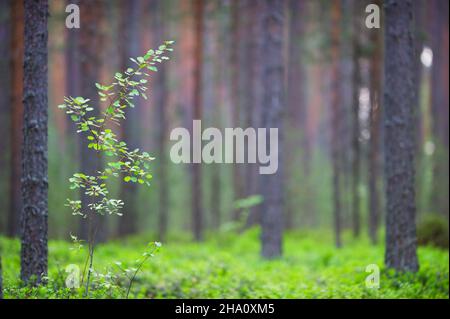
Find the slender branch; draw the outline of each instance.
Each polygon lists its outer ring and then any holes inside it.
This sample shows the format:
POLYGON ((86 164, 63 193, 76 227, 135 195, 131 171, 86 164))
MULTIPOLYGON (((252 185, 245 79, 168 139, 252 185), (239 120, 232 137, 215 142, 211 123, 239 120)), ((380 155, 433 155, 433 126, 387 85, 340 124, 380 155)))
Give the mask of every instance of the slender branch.
POLYGON ((126 295, 126 299, 128 299, 128 298, 132 285, 137 274, 142 267, 145 262, 151 257, 158 247, 154 247, 152 251, 148 254, 145 257, 138 266, 134 273, 133 274, 132 278, 131 278, 128 286, 126 295))

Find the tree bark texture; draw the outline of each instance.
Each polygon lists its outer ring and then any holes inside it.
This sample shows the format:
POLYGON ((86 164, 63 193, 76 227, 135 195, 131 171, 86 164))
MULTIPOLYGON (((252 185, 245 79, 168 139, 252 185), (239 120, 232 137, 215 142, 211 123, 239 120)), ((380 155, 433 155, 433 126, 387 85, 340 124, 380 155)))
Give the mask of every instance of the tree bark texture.
POLYGON ((47 273, 47 253, 48 185, 48 164, 47 160, 48 154, 47 143, 48 139, 47 132, 48 110, 47 111, 48 98, 47 94, 48 86, 47 44, 48 38, 47 22, 48 18, 48 0, 24 1, 25 24, 24 31, 25 38, 24 55, 24 92, 23 96, 24 108, 21 187, 23 204, 21 220, 21 279, 26 283, 39 284, 47 273))
POLYGON ((23 1, 12 1, 11 10, 12 25, 11 42, 11 101, 10 144, 11 151, 10 158, 10 177, 8 221, 8 227, 7 232, 9 236, 15 236, 19 234, 21 205, 20 190, 21 162, 21 152, 20 145, 23 138, 22 132, 23 116, 23 66, 24 44, 24 8, 23 1))
POLYGON ((261 253, 264 258, 273 258, 281 256, 282 252, 282 241, 284 205, 283 156, 283 137, 285 108, 285 67, 283 62, 285 11, 285 1, 281 0, 265 0, 261 11, 262 17, 261 21, 262 25, 262 31, 260 35, 262 46, 262 75, 263 80, 261 120, 261 127, 267 128, 266 142, 268 145, 269 137, 269 128, 278 128, 278 169, 273 175, 260 175, 261 187, 261 193, 264 199, 261 209, 262 243, 262 249, 261 253))
POLYGON ((414 46, 412 30, 413 14, 411 0, 386 0, 385 5, 385 65, 384 122, 386 205, 386 243, 385 262, 387 267, 400 271, 417 271, 419 267, 416 250, 417 244, 415 218, 416 212, 414 182, 415 171, 414 166, 414 143, 415 139, 413 125, 414 101, 414 46))

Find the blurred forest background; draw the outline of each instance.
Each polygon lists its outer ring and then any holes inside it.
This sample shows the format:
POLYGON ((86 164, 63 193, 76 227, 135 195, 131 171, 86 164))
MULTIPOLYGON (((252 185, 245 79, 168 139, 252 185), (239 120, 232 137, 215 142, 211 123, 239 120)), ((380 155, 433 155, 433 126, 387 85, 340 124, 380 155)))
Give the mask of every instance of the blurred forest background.
MULTIPOLYGON (((125 183, 111 184, 117 197, 125 201, 124 216, 107 218, 99 234, 100 241, 137 233, 153 234, 155 240, 165 241, 188 234, 199 240, 228 227, 250 227, 260 221, 259 186, 262 182, 256 164, 203 164, 198 167, 172 164, 168 155, 172 144, 168 136, 173 127, 190 127, 194 116, 202 118, 202 127, 260 127, 264 94, 261 78, 263 54, 261 39, 260 6, 257 1, 119 0, 100 1, 52 0, 49 4, 49 238, 69 239, 69 233, 85 234, 85 227, 64 203, 74 192, 68 188, 68 179, 77 171, 89 172, 102 165, 89 157, 85 143, 76 134, 71 120, 57 108, 65 96, 81 96, 99 102, 94 82, 109 83, 117 71, 127 69, 130 56, 138 56, 168 40, 176 40, 170 62, 163 64, 151 80, 148 100, 139 99, 121 129, 122 136, 130 145, 148 151, 156 158, 152 166, 153 182, 151 187, 138 187, 125 183), (65 28, 66 4, 79 3, 81 11, 81 29, 65 28)), ((350 232, 356 237, 368 234, 373 242, 381 241, 385 213, 384 204, 382 99, 384 54, 383 49, 384 22, 379 29, 369 29, 363 24, 367 15, 365 8, 370 2, 382 6, 382 1, 349 0, 335 1, 289 0, 286 5, 283 55, 285 64, 286 120, 283 130, 285 145, 279 166, 284 170, 285 200, 284 229, 325 229, 329 232, 350 232)), ((419 224, 431 216, 447 225, 449 213, 449 130, 449 100, 448 1, 416 0, 414 4, 416 49, 415 74, 418 79, 414 104, 417 220, 419 224)), ((14 237, 19 231, 22 119, 23 1, 0 1, 0 233, 14 237)))

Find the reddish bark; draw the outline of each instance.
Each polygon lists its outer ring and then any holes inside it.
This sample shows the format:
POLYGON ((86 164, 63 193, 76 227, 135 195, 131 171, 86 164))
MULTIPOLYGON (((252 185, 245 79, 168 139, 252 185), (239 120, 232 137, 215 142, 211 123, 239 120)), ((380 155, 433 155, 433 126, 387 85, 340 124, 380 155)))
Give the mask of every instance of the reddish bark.
POLYGON ((23 120, 23 105, 22 101, 23 95, 23 65, 24 43, 24 7, 22 1, 13 1, 11 8, 12 33, 11 37, 11 102, 10 145, 11 149, 10 162, 10 181, 9 200, 8 223, 7 232, 9 236, 16 236, 19 232, 19 222, 21 209, 20 192, 21 158, 22 126, 23 120))
MULTIPOLYGON (((194 0, 195 42, 196 40, 194 55, 194 81, 193 112, 193 120, 201 120, 203 111, 202 95, 202 72, 203 50, 203 38, 204 26, 203 15, 204 5, 203 0, 194 0)), ((192 163, 192 213, 193 233, 195 240, 199 241, 203 240, 203 207, 202 202, 203 198, 202 189, 202 168, 200 163, 192 163)))

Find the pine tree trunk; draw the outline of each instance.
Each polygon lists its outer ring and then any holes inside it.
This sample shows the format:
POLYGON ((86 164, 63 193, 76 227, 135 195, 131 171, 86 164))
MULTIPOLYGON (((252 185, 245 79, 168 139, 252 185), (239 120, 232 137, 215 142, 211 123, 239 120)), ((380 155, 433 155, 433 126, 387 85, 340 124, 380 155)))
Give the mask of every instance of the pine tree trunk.
MULTIPOLYGON (((264 51, 265 13, 264 11, 266 3, 263 1, 253 1, 249 0, 244 2, 243 37, 245 45, 243 49, 244 51, 243 62, 241 70, 243 79, 241 84, 243 97, 242 111, 244 119, 244 126, 249 127, 258 128, 264 126, 261 122, 262 116, 262 108, 264 96, 264 72, 263 68, 265 51, 264 51)), ((260 191, 258 188, 261 183, 260 177, 257 166, 248 163, 243 166, 245 170, 244 176, 244 194, 246 197, 256 194, 260 191)), ((253 226, 261 223, 262 206, 260 205, 250 208, 246 227, 253 226)), ((246 143, 245 147, 249 147, 246 143)))
POLYGON ((37 1, 24 1, 25 24, 24 33, 25 37, 24 56, 24 111, 22 161, 22 171, 21 186, 23 205, 21 224, 21 279, 26 283, 36 284, 42 282, 43 278, 47 273, 47 239, 48 197, 47 128, 48 114, 47 107, 48 101, 47 92, 48 88, 47 49, 48 33, 47 29, 48 9, 48 0, 39 0, 37 1))
MULTIPOLYGON (((48 101, 49 105, 57 105, 67 96, 66 83, 66 67, 65 69, 66 62, 64 50, 52 49, 49 52, 49 59, 51 62, 49 66, 49 87, 52 87, 49 91, 48 101)), ((71 146, 67 144, 68 140, 66 138, 68 118, 64 112, 58 112, 60 111, 52 113, 52 115, 55 131, 58 137, 57 140, 57 151, 64 154, 68 154, 67 149, 71 146)), ((56 23, 54 26, 50 27, 52 36, 50 37, 48 46, 51 48, 63 48, 66 41, 64 32, 65 33, 66 28, 65 23, 56 23)), ((60 1, 49 1, 49 11, 54 16, 61 16, 65 15, 65 10, 66 6, 64 0, 60 1)), ((58 170, 65 171, 66 165, 69 161, 62 161, 58 163, 58 170)))
POLYGON ((22 140, 23 108, 23 104, 22 100, 23 94, 23 65, 24 43, 24 12, 23 1, 13 1, 11 7, 12 30, 11 39, 11 46, 12 50, 11 55, 11 103, 10 144, 11 149, 10 160, 10 181, 9 198, 8 227, 7 232, 9 236, 15 236, 19 234, 20 214, 22 209, 20 197, 21 155, 20 146, 22 140))
MULTIPOLYGON (((121 70, 126 70, 130 65, 129 57, 136 57, 141 54, 139 44, 139 16, 141 10, 139 0, 120 1, 121 10, 120 19, 120 42, 121 70)), ((121 236, 129 235, 137 232, 138 218, 137 207, 138 203, 137 192, 137 183, 129 183, 121 182, 120 197, 124 202, 123 215, 118 225, 118 234, 121 236)), ((132 150, 141 147, 140 138, 139 119, 141 110, 139 106, 140 102, 138 98, 133 102, 136 107, 127 111, 127 120, 121 124, 122 132, 122 137, 132 150)))
MULTIPOLYGON (((5 150, 0 153, 0 167, 5 168, 5 169, 0 170, 0 211, 4 212, 0 218, 0 232, 7 235, 7 222, 6 218, 8 217, 9 203, 8 198, 9 178, 10 134, 10 114, 11 110, 10 103, 10 98, 9 94, 2 94, 0 97, 0 136, 2 137, 0 140, 0 150, 5 150)), ((0 78, 0 92, 11 92, 10 75, 10 63, 11 51, 10 46, 6 45, 0 47, 0 74, 3 74, 0 78)), ((11 36, 10 33, 11 28, 10 9, 10 1, 0 1, 0 43, 9 44, 11 36)))
MULTIPOLYGON (((194 71, 194 77, 193 120, 202 120, 202 71, 203 49, 203 15, 204 5, 203 0, 194 0, 194 14, 196 43, 194 57, 195 62, 194 71)), ((202 202, 203 198, 202 189, 202 168, 200 163, 192 163, 192 218, 194 239, 197 241, 203 240, 203 207, 202 202)))
MULTIPOLYGON (((240 127, 242 124, 240 119, 241 107, 241 98, 240 83, 242 79, 242 72, 241 70, 242 66, 241 59, 242 54, 240 50, 243 44, 242 33, 242 22, 243 18, 241 12, 241 2, 233 1, 231 4, 231 17, 232 21, 231 30, 233 41, 233 45, 231 49, 230 62, 232 70, 231 77, 232 77, 231 84, 231 119, 233 127, 240 127)), ((235 201, 243 197, 244 190, 243 189, 243 177, 242 175, 243 171, 241 165, 235 164, 232 166, 233 186, 233 200, 235 201)), ((239 218, 240 210, 234 208, 232 217, 236 222, 239 218)))
POLYGON ((358 5, 358 0, 354 4, 354 24, 352 40, 353 50, 353 72, 352 77, 353 87, 352 110, 351 109, 352 121, 352 164, 351 162, 352 169, 352 205, 351 209, 352 213, 352 225, 353 237, 358 238, 360 231, 360 194, 359 190, 360 178, 360 144, 359 139, 360 135, 359 112, 359 97, 361 81, 360 66, 360 54, 359 33, 362 27, 359 22, 359 13, 362 9, 362 6, 358 5))
POLYGON ((331 76, 331 90, 332 94, 331 103, 331 118, 330 116, 332 135, 331 139, 332 147, 332 166, 333 176, 332 180, 333 188, 333 215, 334 221, 335 243, 337 247, 341 247, 341 198, 340 187, 341 183, 340 160, 340 142, 339 135, 341 131, 341 106, 339 64, 339 38, 340 34, 339 23, 341 15, 340 4, 336 1, 332 1, 331 22, 331 44, 332 48, 331 57, 332 61, 331 76))
POLYGON ((424 141, 424 125, 423 121, 424 117, 421 108, 421 94, 423 70, 423 64, 421 60, 421 53, 424 47, 425 37, 424 35, 426 31, 425 24, 425 16, 426 10, 425 2, 428 0, 417 0, 413 2, 414 20, 415 51, 415 65, 414 69, 416 81, 415 82, 415 101, 414 124, 416 128, 416 145, 417 163, 416 167, 420 167, 421 160, 424 141))
MULTIPOLYGON (((227 64, 226 58, 228 57, 227 44, 225 41, 226 37, 222 30, 226 30, 221 18, 211 19, 211 35, 216 41, 211 53, 212 57, 213 71, 213 92, 212 119, 212 124, 218 128, 223 127, 223 114, 222 110, 224 107, 226 102, 225 93, 225 83, 224 83, 227 64)), ((222 188, 221 165, 214 165, 211 170, 211 198, 210 208, 211 216, 211 227, 216 230, 219 229, 221 222, 222 198, 222 188)), ((211 10, 211 17, 217 17, 223 9, 224 4, 218 3, 213 3, 211 10)))
MULTIPOLYGON (((160 241, 165 241, 167 236, 169 216, 169 191, 168 182, 167 159, 167 149, 166 145, 167 141, 168 125, 167 111, 168 103, 167 76, 167 70, 165 65, 160 65, 157 78, 153 86, 154 92, 154 103, 156 107, 156 125, 158 134, 157 141, 158 146, 157 169, 157 176, 159 190, 159 194, 158 198, 159 202, 158 223, 158 237, 160 241)), ((164 21, 166 10, 165 5, 163 0, 156 0, 152 8, 154 21, 153 27, 155 35, 155 41, 158 46, 165 41, 165 34, 164 21)))
MULTIPOLYGON (((294 146, 296 148, 301 147, 303 151, 307 150, 307 139, 305 134, 306 130, 306 113, 304 81, 304 67, 302 63, 302 47, 304 23, 303 16, 306 6, 303 1, 293 0, 289 0, 289 31, 288 62, 289 68, 287 71, 288 85, 287 94, 288 108, 291 115, 289 119, 289 126, 299 131, 300 135, 296 140, 294 146)), ((306 152, 302 155, 302 168, 306 171, 308 167, 307 162, 306 152)))
MULTIPOLYGON (((79 37, 80 29, 72 29, 66 28, 66 41, 65 45, 66 51, 66 94, 69 96, 76 97, 80 95, 80 64, 79 41, 79 37)), ((76 125, 69 116, 66 116, 67 126, 69 132, 74 132, 77 130, 76 125)), ((79 5, 79 0, 66 0, 66 5, 73 4, 79 5)), ((73 134, 70 134, 66 137, 70 139, 73 134)))
MULTIPOLYGON (((359 10, 364 10, 356 5, 359 1, 347 0, 341 0, 342 6, 341 7, 342 17, 340 27, 342 31, 342 39, 339 50, 340 59, 339 73, 340 71, 340 99, 341 107, 340 111, 341 115, 339 133, 340 146, 339 159, 339 165, 341 173, 341 209, 346 220, 348 217, 350 224, 353 219, 351 215, 353 194, 352 193, 352 160, 353 116, 354 112, 355 86, 353 81, 357 66, 355 62, 354 41, 352 35, 360 33, 361 26, 355 27, 357 17, 360 24, 361 22, 361 15, 359 10), (350 212, 350 214, 344 214, 344 212, 350 212)), ((343 217, 343 224, 347 223, 343 217)))
POLYGON ((414 99, 414 46, 412 30, 412 0, 386 0, 385 5, 385 70, 384 123, 386 198, 386 244, 385 263, 388 268, 393 268, 398 271, 418 271, 416 230, 415 219, 416 212, 414 182, 415 171, 414 166, 414 142, 415 138, 413 127, 414 99))
MULTIPOLYGON (((289 0, 289 28, 288 63, 289 67, 287 71, 287 105, 289 116, 287 120, 287 129, 293 137, 288 139, 289 146, 287 147, 286 164, 290 171, 297 171, 299 166, 303 173, 302 176, 307 177, 309 173, 309 164, 310 158, 309 141, 307 137, 307 114, 304 75, 306 71, 302 59, 302 43, 304 34, 304 21, 306 5, 305 2, 296 0, 289 0), (300 158, 298 155, 300 150, 300 158)), ((294 227, 294 215, 299 211, 295 204, 296 195, 289 187, 286 208, 285 226, 288 230, 294 227)), ((307 189, 306 180, 303 184, 303 189, 307 189)))
MULTIPOLYGON (((369 174, 369 230, 369 234, 372 244, 376 244, 378 240, 377 236, 380 219, 381 200, 380 189, 380 156, 381 150, 380 146, 381 126, 381 104, 382 68, 383 40, 381 30, 375 29, 371 31, 371 42, 374 47, 370 63, 370 112, 369 116, 370 124, 369 174)), ((376 2, 381 8, 381 0, 376 2)))
POLYGON ((282 255, 282 235, 284 224, 283 220, 284 208, 283 153, 284 155, 283 143, 285 100, 284 74, 285 70, 283 59, 285 11, 285 2, 282 0, 265 0, 263 3, 262 18, 261 41, 264 54, 262 56, 262 73, 263 85, 262 112, 261 127, 267 128, 266 143, 266 149, 269 150, 269 132, 270 128, 278 128, 278 170, 273 175, 260 175, 261 193, 264 199, 261 210, 262 242, 262 249, 261 253, 264 258, 274 258, 282 255))
POLYGON ((449 5, 448 1, 431 0, 430 2, 432 15, 431 30, 431 45, 433 53, 433 63, 431 73, 431 96, 432 126, 433 140, 435 144, 435 152, 433 155, 433 169, 432 206, 433 212, 438 213, 447 218, 449 215, 449 201, 448 199, 449 189, 449 126, 449 40, 448 29, 449 31, 449 5))
MULTIPOLYGON (((100 20, 102 17, 102 3, 100 0, 80 1, 80 12, 81 24, 79 41, 80 67, 81 74, 83 78, 80 84, 80 93, 79 95, 90 100, 89 104, 93 106, 92 116, 98 117, 100 113, 98 93, 94 84, 99 81, 101 60, 100 57, 101 47, 100 26, 100 20)), ((85 194, 84 190, 81 190, 80 196, 82 203, 82 209, 88 213, 88 219, 82 219, 80 223, 80 238, 85 239, 89 238, 89 233, 97 233, 97 237, 101 242, 105 236, 106 227, 103 216, 96 214, 88 209, 90 197, 85 194), (91 220, 94 226, 89 230, 88 220, 91 220), (94 228, 99 229, 94 232, 94 228)), ((80 133, 79 136, 80 171, 87 175, 95 175, 101 168, 101 156, 92 149, 88 149, 87 133, 80 133)))

